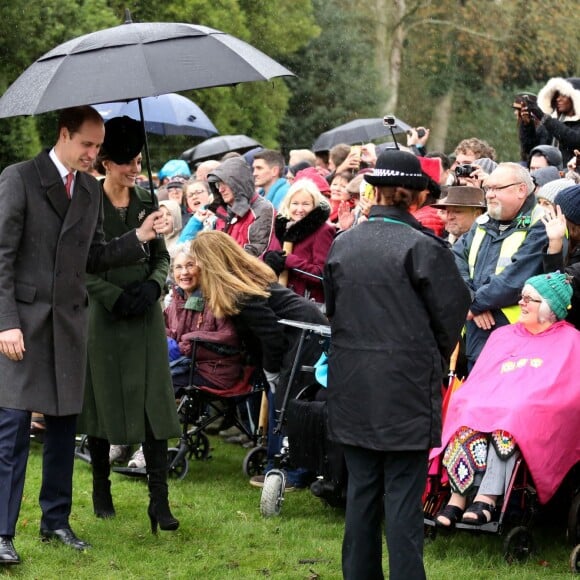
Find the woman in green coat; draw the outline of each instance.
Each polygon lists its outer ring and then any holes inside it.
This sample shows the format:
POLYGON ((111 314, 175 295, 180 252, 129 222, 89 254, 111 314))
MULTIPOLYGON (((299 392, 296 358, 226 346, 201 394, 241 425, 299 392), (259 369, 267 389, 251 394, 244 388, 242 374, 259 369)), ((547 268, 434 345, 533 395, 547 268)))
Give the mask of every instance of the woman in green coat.
MULTIPOLYGON (((167 479, 167 439, 179 435, 179 426, 170 374, 164 322, 159 298, 168 273, 170 259, 163 240, 157 239, 149 243, 149 257, 131 266, 109 270, 98 275, 88 275, 89 314, 88 364, 84 406, 80 421, 80 431, 87 434, 93 472, 93 504, 96 517, 107 518, 115 515, 110 488, 109 445, 143 443, 150 498, 148 513, 154 534, 158 528, 174 531, 180 525, 169 510, 167 479)), ((153 208, 149 193, 135 186, 135 181, 141 170, 142 129, 139 123, 127 117, 110 119, 105 126, 105 137, 98 161, 99 169, 104 170, 105 178, 102 182, 105 237, 110 240, 137 226, 153 208)))

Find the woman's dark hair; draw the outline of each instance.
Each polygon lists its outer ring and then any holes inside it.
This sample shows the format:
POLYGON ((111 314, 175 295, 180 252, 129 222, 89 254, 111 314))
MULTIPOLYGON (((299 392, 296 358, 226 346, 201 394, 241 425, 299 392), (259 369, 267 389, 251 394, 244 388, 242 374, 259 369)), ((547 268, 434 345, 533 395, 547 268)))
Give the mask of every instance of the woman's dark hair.
POLYGON ((410 207, 418 203, 420 191, 404 188, 400 186, 390 187, 381 186, 377 188, 379 199, 376 201, 379 201, 384 205, 397 207, 409 211, 410 207))

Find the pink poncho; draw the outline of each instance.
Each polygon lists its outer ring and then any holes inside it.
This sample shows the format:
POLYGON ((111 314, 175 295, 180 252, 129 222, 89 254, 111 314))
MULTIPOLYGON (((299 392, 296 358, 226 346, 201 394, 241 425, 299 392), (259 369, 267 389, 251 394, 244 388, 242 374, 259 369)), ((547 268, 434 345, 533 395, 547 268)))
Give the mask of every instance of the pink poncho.
POLYGON ((551 498, 568 472, 580 459, 580 332, 567 322, 561 320, 540 334, 530 334, 520 323, 502 327, 492 333, 467 380, 452 396, 443 428, 442 447, 432 451, 431 457, 439 455, 459 428, 465 426, 487 433, 501 428, 513 435, 522 453, 534 481, 540 502, 545 503, 551 498))

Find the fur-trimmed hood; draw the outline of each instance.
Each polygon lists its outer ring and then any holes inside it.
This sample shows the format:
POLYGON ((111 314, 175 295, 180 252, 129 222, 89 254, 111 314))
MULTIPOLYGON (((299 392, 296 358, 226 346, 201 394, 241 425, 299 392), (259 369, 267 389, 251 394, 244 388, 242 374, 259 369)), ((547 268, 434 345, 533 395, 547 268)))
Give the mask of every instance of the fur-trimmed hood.
POLYGON ((294 243, 298 243, 318 230, 328 219, 330 212, 330 207, 325 203, 315 208, 301 220, 292 224, 288 227, 290 220, 280 214, 276 217, 275 224, 275 233, 278 240, 282 244, 286 241, 294 243))
POLYGON ((556 77, 549 80, 547 84, 541 89, 538 95, 538 104, 544 113, 557 117, 557 113, 552 105, 552 101, 557 92, 568 97, 572 100, 575 114, 572 116, 567 116, 564 121, 576 121, 580 120, 580 78, 571 78, 565 79, 560 77, 556 77))

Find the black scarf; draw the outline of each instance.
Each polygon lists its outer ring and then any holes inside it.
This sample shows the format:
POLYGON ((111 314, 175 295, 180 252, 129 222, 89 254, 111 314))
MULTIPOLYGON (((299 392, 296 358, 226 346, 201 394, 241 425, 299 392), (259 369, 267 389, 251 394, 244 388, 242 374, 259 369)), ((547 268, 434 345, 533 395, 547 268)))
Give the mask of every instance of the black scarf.
POLYGON ((275 233, 278 240, 282 244, 286 241, 295 244, 305 239, 318 230, 327 220, 330 214, 330 208, 326 205, 316 207, 308 214, 304 218, 288 227, 289 219, 281 215, 277 215, 275 223, 275 233))

